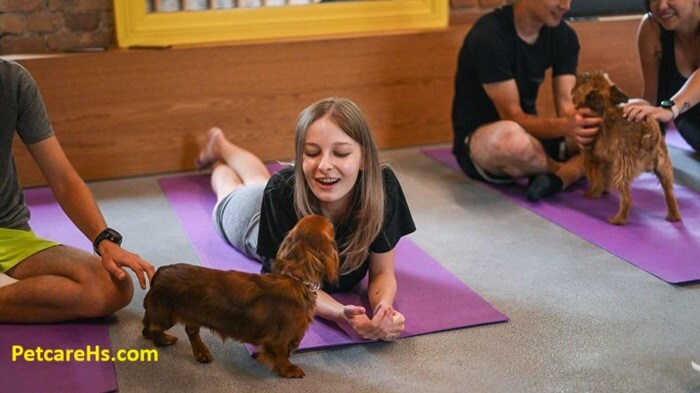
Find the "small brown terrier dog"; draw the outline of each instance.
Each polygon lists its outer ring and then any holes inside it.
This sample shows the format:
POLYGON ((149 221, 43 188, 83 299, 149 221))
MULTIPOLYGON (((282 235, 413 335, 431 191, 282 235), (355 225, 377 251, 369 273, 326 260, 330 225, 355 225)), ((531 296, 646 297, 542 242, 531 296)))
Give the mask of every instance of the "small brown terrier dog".
POLYGON ((613 187, 620 193, 619 209, 616 215, 607 219, 611 224, 621 225, 626 223, 631 205, 630 185, 645 170, 653 170, 660 182, 664 192, 667 209, 666 221, 678 221, 681 217, 673 189, 673 170, 664 139, 657 121, 648 117, 640 122, 629 121, 623 117, 623 110, 617 105, 628 101, 628 97, 617 88, 603 72, 579 74, 572 92, 573 100, 577 108, 588 107, 604 120, 590 148, 582 152, 586 174, 589 184, 586 197, 596 199, 613 187))
POLYGON ((313 317, 317 291, 322 281, 338 282, 339 258, 336 248, 334 227, 327 218, 316 215, 303 217, 286 236, 272 265, 272 274, 255 274, 233 271, 222 271, 185 264, 176 264, 159 268, 151 282, 151 287, 144 300, 145 311, 143 337, 153 340, 155 346, 166 346, 174 344, 177 338, 163 332, 179 322, 184 324, 195 358, 200 362, 207 363, 213 360, 210 352, 199 336, 200 327, 207 327, 224 338, 230 337, 239 341, 259 346, 260 352, 254 356, 259 363, 264 364, 284 378, 300 378, 305 375, 302 369, 289 361, 289 357, 297 348, 313 317))

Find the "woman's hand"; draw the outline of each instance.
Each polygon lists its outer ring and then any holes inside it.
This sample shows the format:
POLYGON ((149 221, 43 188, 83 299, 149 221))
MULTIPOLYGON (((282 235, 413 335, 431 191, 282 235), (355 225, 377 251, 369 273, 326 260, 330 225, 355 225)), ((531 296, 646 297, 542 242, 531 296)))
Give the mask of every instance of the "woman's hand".
POLYGON ((669 109, 663 108, 642 103, 632 103, 634 104, 629 104, 623 107, 623 116, 628 120, 637 122, 643 120, 648 116, 657 121, 664 122, 669 122, 673 120, 673 112, 669 109))
POLYGON ((352 305, 346 305, 343 309, 344 318, 354 331, 364 339, 392 341, 396 339, 404 329, 405 317, 391 306, 379 306, 371 319, 367 316, 365 308, 352 305))

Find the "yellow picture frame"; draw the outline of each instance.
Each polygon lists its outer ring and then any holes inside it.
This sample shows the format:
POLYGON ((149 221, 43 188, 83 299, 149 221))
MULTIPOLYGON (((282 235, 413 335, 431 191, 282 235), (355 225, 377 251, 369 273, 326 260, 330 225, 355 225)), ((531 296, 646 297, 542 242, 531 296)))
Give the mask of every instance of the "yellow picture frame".
POLYGON ((449 8, 448 0, 382 0, 330 2, 307 5, 192 11, 147 13, 144 0, 113 0, 118 46, 124 48, 135 46, 164 46, 171 45, 305 37, 440 28, 448 26, 449 8))

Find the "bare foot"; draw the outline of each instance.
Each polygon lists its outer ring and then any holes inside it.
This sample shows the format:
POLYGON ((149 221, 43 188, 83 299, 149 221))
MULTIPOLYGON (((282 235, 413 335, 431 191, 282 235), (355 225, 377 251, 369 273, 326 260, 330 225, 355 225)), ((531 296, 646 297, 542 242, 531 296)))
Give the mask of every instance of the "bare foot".
POLYGON ((207 135, 207 139, 204 147, 201 151, 196 162, 196 166, 198 170, 206 169, 214 163, 218 158, 217 154, 214 150, 214 146, 217 141, 223 134, 222 130, 217 127, 213 127, 208 131, 207 135))

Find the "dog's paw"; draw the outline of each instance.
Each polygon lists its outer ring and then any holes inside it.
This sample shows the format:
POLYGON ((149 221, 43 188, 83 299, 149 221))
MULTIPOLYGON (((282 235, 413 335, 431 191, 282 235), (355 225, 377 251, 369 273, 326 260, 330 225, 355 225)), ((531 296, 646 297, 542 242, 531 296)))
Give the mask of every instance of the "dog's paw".
POLYGON ((679 214, 673 213, 668 213, 665 219, 670 222, 674 222, 681 221, 681 218, 679 214))
POLYGON ((280 376, 284 377, 285 378, 303 378, 305 375, 304 371, 299 367, 293 364, 290 364, 290 365, 282 370, 279 371, 280 376))
POLYGON ((152 338, 155 345, 160 347, 169 346, 174 344, 177 342, 178 338, 174 336, 163 333, 159 333, 151 332, 152 338))
POLYGON ((203 363, 211 363, 213 359, 212 355, 207 349, 200 351, 195 351, 193 352, 195 357, 198 362, 203 363))
POLYGON ((616 225, 624 225, 626 222, 627 221, 625 217, 622 217, 618 215, 613 217, 608 218, 608 222, 611 224, 616 225))

